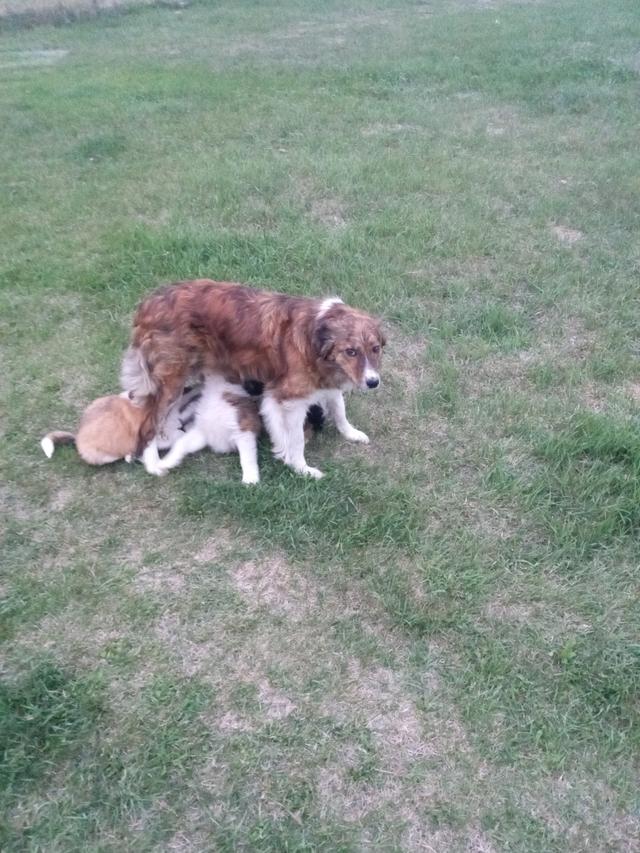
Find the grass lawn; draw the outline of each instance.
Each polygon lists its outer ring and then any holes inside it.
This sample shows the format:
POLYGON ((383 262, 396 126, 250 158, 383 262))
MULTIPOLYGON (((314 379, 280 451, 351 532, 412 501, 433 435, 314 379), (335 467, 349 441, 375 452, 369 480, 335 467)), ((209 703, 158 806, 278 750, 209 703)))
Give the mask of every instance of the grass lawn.
POLYGON ((627 0, 573 0, 529 2, 454 0, 280 0, 276 3, 213 1, 148 7, 31 27, 14 11, 0 21, 0 429, 1 556, 0 848, 7 851, 555 851, 640 851, 639 747, 640 627, 640 420, 639 317, 640 213, 640 8, 627 0), (138 299, 162 281, 200 276, 241 281, 285 292, 334 295, 383 317, 390 338, 380 391, 348 400, 351 421, 373 439, 369 447, 347 445, 330 429, 313 441, 306 458, 328 475, 317 483, 298 478, 261 448, 262 484, 242 487, 238 459, 199 454, 161 481, 135 466, 86 467, 68 447, 46 461, 37 442, 51 428, 70 428, 89 399, 117 389, 119 363, 138 299))

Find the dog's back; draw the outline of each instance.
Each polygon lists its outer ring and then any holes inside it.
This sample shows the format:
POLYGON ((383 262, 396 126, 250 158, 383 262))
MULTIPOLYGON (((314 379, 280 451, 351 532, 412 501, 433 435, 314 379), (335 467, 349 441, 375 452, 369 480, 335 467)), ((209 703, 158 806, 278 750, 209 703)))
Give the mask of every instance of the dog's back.
POLYGON ((132 342, 124 357, 121 373, 121 383, 124 389, 146 397, 144 404, 146 413, 141 430, 138 452, 151 440, 164 413, 177 398, 188 377, 201 371, 210 375, 217 374, 238 383, 248 378, 268 382, 287 374, 287 352, 283 344, 285 340, 307 354, 311 344, 310 323, 314 315, 309 308, 319 300, 272 293, 237 284, 207 280, 194 280, 174 284, 158 290, 140 304, 135 316, 132 342))

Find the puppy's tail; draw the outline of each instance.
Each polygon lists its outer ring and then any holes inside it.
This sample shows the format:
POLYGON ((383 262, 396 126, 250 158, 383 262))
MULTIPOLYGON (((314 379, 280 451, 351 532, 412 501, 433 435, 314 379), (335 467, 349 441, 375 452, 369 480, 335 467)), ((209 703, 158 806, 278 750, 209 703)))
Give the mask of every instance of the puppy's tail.
POLYGON ((125 352, 122 363, 120 376, 121 386, 129 395, 132 400, 150 396, 158 390, 157 384, 151 376, 145 356, 139 347, 130 346, 125 352))
POLYGON ((54 452, 56 445, 61 444, 75 444, 75 437, 73 433, 62 431, 54 431, 49 433, 41 440, 40 445, 43 451, 48 458, 51 458, 54 452))

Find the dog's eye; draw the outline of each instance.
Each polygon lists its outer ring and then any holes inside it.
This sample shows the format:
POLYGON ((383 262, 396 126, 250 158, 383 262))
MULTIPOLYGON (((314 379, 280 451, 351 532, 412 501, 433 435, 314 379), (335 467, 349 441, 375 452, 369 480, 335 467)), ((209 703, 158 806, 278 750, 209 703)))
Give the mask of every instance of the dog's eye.
POLYGON ((377 354, 378 353, 379 353, 381 348, 380 347, 379 345, 376 345, 372 347, 372 352, 377 354))
POLYGON ((347 348, 345 351, 346 355, 350 357, 355 357, 357 354, 357 350, 353 348, 347 348))

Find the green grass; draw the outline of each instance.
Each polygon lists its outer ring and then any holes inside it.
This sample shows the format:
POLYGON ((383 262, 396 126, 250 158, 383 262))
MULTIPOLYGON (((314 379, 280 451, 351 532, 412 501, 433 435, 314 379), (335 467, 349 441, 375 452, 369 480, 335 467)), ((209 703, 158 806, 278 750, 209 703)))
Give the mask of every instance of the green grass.
POLYGON ((0 37, 1 111, 0 276, 0 500, 0 635, 4 644, 0 688, 0 845, 4 850, 362 850, 622 851, 637 849, 640 657, 637 597, 640 458, 637 289, 639 13, 625 2, 347 2, 157 4, 96 16, 35 5, 6 19, 0 37), (257 490, 241 487, 238 459, 196 454, 164 480, 150 479, 138 465, 88 469, 68 447, 46 461, 37 442, 51 428, 71 427, 90 398, 114 390, 135 304, 159 282, 199 276, 236 280, 291 293, 333 295, 381 315, 390 337, 380 392, 349 399, 350 418, 373 439, 369 447, 345 445, 330 427, 309 444, 308 459, 327 473, 320 483, 299 479, 260 449, 262 481, 257 490))

